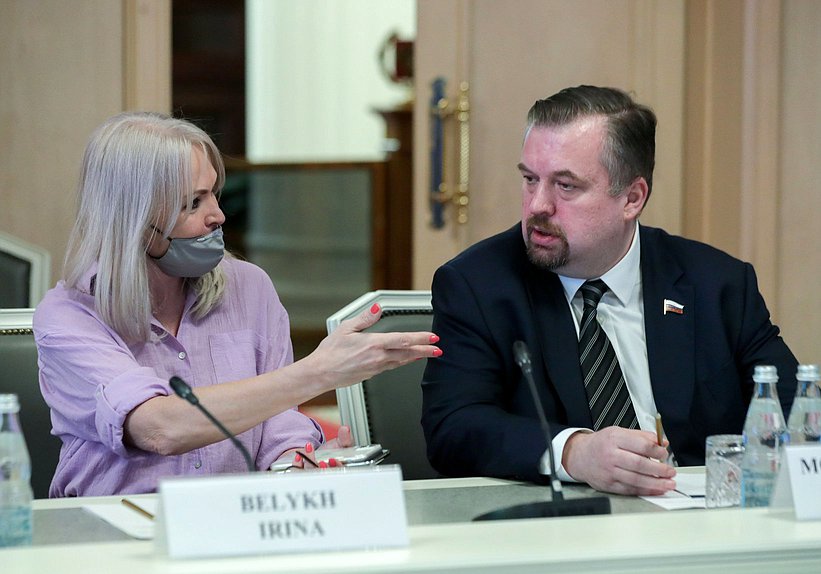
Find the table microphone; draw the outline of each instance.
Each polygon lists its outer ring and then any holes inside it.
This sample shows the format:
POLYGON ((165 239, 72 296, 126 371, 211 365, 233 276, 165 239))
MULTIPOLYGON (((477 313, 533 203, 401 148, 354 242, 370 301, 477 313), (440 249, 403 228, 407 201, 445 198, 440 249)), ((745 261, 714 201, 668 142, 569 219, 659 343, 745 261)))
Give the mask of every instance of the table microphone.
POLYGON ((556 469, 552 441, 552 434, 540 400, 537 387, 533 376, 531 358, 526 344, 522 341, 516 341, 513 346, 514 357, 523 374, 530 389, 539 420, 547 443, 550 471, 550 477, 551 501, 521 504, 486 513, 474 518, 474 520, 487 520, 537 518, 564 516, 607 514, 611 513, 610 500, 605 496, 565 499, 563 495, 561 483, 558 477, 556 469))
POLYGON ((189 385, 179 377, 173 375, 169 380, 170 386, 176 394, 198 408, 234 445, 242 454, 249 471, 254 472, 256 468, 248 451, 242 443, 218 420, 202 405, 189 385))

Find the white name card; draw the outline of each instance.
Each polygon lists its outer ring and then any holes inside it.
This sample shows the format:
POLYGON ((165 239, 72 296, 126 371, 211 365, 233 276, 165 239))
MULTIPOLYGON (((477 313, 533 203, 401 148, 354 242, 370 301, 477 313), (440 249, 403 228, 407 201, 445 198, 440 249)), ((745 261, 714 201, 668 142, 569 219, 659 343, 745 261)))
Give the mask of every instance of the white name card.
POLYGON ((787 445, 782 456, 780 470, 771 502, 771 507, 775 508, 792 507, 798 520, 814 520, 821 519, 821 468, 821 445, 787 445))
POLYGON ((321 471, 227 475, 204 478, 171 478, 162 480, 159 487, 160 501, 156 540, 174 558, 205 557, 276 553, 363 549, 407 546, 409 541, 400 467, 395 464, 365 468, 345 468, 321 471))

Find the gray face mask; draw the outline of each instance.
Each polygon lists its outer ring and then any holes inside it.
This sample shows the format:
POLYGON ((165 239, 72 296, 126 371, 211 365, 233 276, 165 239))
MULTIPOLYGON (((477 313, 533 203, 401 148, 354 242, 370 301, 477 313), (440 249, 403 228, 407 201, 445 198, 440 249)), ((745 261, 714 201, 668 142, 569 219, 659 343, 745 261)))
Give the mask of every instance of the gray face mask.
POLYGON ((224 256, 223 230, 219 227, 212 232, 202 236, 190 238, 167 238, 170 242, 169 248, 164 255, 158 258, 153 258, 158 267, 165 273, 170 276, 187 278, 192 277, 201 277, 215 268, 224 256))

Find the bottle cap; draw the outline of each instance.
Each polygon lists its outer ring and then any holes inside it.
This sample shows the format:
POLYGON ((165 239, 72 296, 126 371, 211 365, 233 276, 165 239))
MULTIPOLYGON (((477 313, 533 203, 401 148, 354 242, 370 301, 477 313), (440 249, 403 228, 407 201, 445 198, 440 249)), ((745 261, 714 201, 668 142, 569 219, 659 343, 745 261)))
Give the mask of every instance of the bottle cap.
POLYGON ((772 383, 776 383, 778 380, 777 370, 775 366, 769 365, 760 365, 755 367, 753 377, 754 382, 772 383))
POLYGON ((20 409, 18 397, 16 394, 0 394, 0 413, 14 413, 19 412, 20 409))
POLYGON ((803 364, 798 366, 796 378, 801 381, 817 381, 821 378, 821 374, 819 371, 819 365, 813 364, 803 364))

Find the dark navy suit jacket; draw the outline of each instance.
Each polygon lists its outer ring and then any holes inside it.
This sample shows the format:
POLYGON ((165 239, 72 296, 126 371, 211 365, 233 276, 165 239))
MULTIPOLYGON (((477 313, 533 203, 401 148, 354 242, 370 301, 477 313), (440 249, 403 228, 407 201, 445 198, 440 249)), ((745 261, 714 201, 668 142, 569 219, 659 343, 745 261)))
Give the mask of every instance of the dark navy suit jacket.
MULTIPOLYGON (((537 268, 528 261, 519 223, 507 231, 476 244, 437 270, 433 282, 434 331, 439 336, 443 357, 428 362, 423 381, 423 424, 430 463, 448 477, 477 475, 543 481, 537 469, 546 445, 529 389, 512 357, 513 342, 523 340, 531 351, 535 379, 554 435, 567 427, 593 427, 578 360, 578 342, 573 320, 558 275, 537 268)), ((682 466, 704 464, 704 438, 713 434, 741 432, 753 386, 752 375, 755 364, 775 364, 780 375, 779 394, 786 417, 794 395, 797 361, 770 320, 752 266, 704 244, 670 235, 659 229, 640 226, 641 264, 647 356, 654 399, 675 456, 682 466), (663 313, 664 298, 684 305, 683 314, 663 313)))

